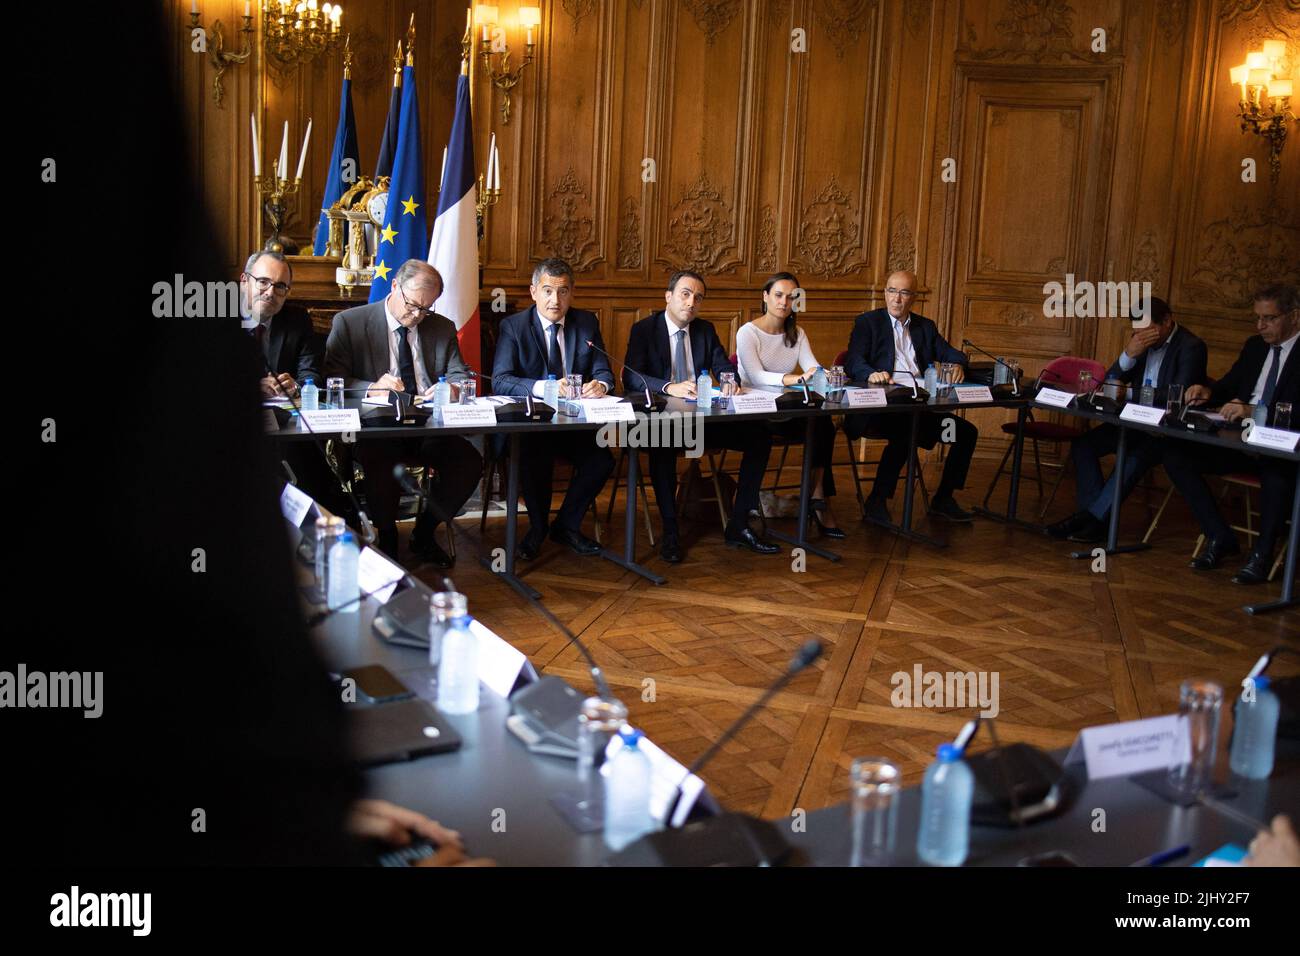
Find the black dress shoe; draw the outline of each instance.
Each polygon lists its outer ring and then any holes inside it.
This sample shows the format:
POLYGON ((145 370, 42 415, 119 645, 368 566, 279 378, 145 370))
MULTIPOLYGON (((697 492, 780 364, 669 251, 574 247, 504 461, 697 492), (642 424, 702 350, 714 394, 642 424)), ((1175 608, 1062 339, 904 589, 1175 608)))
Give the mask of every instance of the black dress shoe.
POLYGON ((430 540, 423 542, 421 548, 416 552, 420 557, 440 568, 445 569, 453 567, 455 563, 455 558, 442 548, 435 538, 430 538, 430 540))
POLYGON ((724 534, 724 539, 728 547, 745 547, 756 553, 763 554, 774 554, 780 552, 780 548, 761 539, 748 527, 737 527, 733 524, 729 524, 724 534))
POLYGON ((1086 520, 1092 517, 1088 511, 1079 511, 1062 520, 1047 526, 1045 530, 1048 536, 1060 540, 1068 539, 1086 525, 1086 520))
POLYGON ((1109 526, 1085 511, 1085 519, 1073 532, 1068 535, 1068 540, 1081 543, 1098 543, 1106 540, 1109 526))
POLYGON ((539 555, 543 541, 546 535, 546 530, 531 529, 517 546, 516 555, 518 559, 526 561, 535 560, 539 555))
POLYGON ((576 553, 580 555, 591 555, 598 554, 602 551, 602 547, 599 543, 577 531, 564 528, 556 524, 550 531, 550 536, 553 541, 567 545, 576 553))
POLYGON ((974 521, 975 514, 962 508, 953 498, 949 496, 941 498, 935 498, 931 500, 929 511, 930 515, 943 518, 952 522, 967 523, 974 521))
POLYGON ((892 518, 886 500, 873 495, 867 498, 863 507, 863 513, 866 520, 881 524, 892 525, 892 518))
POLYGON ((1247 562, 1231 579, 1233 584, 1251 585, 1263 583, 1268 579, 1271 561, 1258 551, 1252 551, 1247 562))
POLYGON ((1213 570, 1219 568, 1226 558, 1240 554, 1240 548, 1235 537, 1221 540, 1211 540, 1201 555, 1189 562, 1189 567, 1202 571, 1213 570))
POLYGON ((847 534, 840 528, 827 526, 821 521, 820 514, 827 510, 827 505, 825 499, 811 499, 809 514, 819 533, 823 537, 836 540, 842 540, 847 538, 847 534))
POLYGON ((684 553, 677 539, 675 538, 664 538, 662 542, 660 554, 664 561, 671 564, 678 564, 682 562, 684 558, 684 553))

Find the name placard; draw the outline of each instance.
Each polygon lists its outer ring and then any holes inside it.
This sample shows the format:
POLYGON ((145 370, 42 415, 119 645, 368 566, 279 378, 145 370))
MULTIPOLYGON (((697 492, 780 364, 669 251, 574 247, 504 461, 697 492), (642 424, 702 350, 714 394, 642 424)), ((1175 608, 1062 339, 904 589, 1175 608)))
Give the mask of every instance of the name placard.
POLYGON ((953 391, 958 402, 963 403, 992 402, 993 397, 988 386, 981 385, 959 386, 954 386, 953 391))
POLYGON ((583 400, 582 404, 584 416, 588 422, 611 422, 624 421, 635 422, 636 418, 633 406, 620 400, 583 400))
POLYGON ((1150 425, 1159 425, 1167 413, 1166 410, 1156 407, 1140 405, 1130 402, 1121 410, 1120 419, 1150 425))
POLYGON ((730 401, 733 412, 738 414, 747 413, 776 412, 776 396, 769 392, 750 391, 732 395, 730 401))
POLYGON ((1064 762, 1068 765, 1084 759, 1090 781, 1118 776, 1126 776, 1169 767, 1188 758, 1187 738, 1183 740, 1183 754, 1177 755, 1175 751, 1179 716, 1175 714, 1082 729, 1064 762))
POLYGON ((444 426, 454 426, 493 427, 496 423, 495 409, 489 405, 464 405, 456 404, 441 406, 441 421, 444 426))
POLYGON ((1246 444, 1288 451, 1295 451, 1300 437, 1300 432, 1294 432, 1271 427, 1256 426, 1243 430, 1243 440, 1246 444))
POLYGON ((300 525, 310 510, 314 502, 311 497, 292 484, 287 482, 280 497, 281 512, 291 525, 296 527, 300 525))
POLYGON ((521 671, 527 662, 527 656, 509 644, 477 620, 472 620, 469 631, 477 638, 477 672, 479 681, 503 699, 509 695, 521 671))
POLYGON ((301 411, 302 430, 319 433, 328 432, 358 432, 361 427, 359 410, 355 408, 350 409, 307 410, 301 411))
POLYGON ((887 405, 887 398, 885 388, 864 388, 856 387, 845 389, 846 403, 851 407, 883 407, 887 405))
POLYGON ((386 603, 395 589, 396 585, 405 575, 404 569, 395 564, 373 548, 367 546, 360 553, 358 561, 358 585, 361 592, 374 596, 382 603, 386 603))
POLYGON ((1038 393, 1035 400, 1039 403, 1055 407, 1065 408, 1076 398, 1075 394, 1050 388, 1042 388, 1038 393))

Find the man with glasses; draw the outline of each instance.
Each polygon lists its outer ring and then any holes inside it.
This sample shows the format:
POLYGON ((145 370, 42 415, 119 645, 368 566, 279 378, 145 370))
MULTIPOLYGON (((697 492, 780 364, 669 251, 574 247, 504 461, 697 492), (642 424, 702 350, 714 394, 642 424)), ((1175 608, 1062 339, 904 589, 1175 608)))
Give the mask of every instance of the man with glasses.
MULTIPOLYGON (((931 319, 911 312, 917 283, 914 273, 899 270, 888 277, 885 290, 886 307, 858 315, 849 342, 846 371, 852 381, 877 386, 920 384, 925 369, 935 362, 954 364, 954 382, 963 382, 967 356, 947 343, 931 319)), ((953 491, 964 487, 979 432, 974 425, 950 411, 922 413, 918 428, 918 446, 932 449, 950 426, 955 441, 949 447, 942 478, 930 504, 929 514, 958 522, 970 522, 974 516, 953 499, 953 491)), ((889 440, 877 468, 873 490, 864 505, 864 517, 877 524, 893 524, 886 501, 893 496, 901 470, 906 466, 911 425, 910 415, 848 415, 843 426, 846 434, 854 440, 864 436, 889 440)))
MULTIPOLYGON (((440 376, 447 376, 453 402, 459 399, 459 385, 470 373, 460 354, 455 325, 432 310, 444 287, 439 272, 426 262, 410 258, 396 270, 389 295, 382 300, 336 314, 326 346, 325 369, 329 377, 343 377, 350 396, 387 397, 394 393, 408 401, 416 395, 431 397, 440 376)), ((436 467, 437 476, 411 536, 410 549, 443 569, 451 567, 455 560, 438 544, 434 533, 438 523, 450 523, 473 492, 481 476, 482 459, 475 447, 459 436, 448 437, 361 441, 355 445, 355 454, 365 470, 369 510, 378 532, 378 546, 390 556, 397 557, 396 521, 401 490, 394 468, 400 463, 436 467)))
MULTIPOLYGON (((1256 584, 1267 580, 1278 541, 1291 507, 1296 465, 1278 459, 1175 441, 1165 450, 1164 464, 1169 477, 1186 500, 1208 542, 1205 550, 1189 565, 1196 570, 1215 570, 1228 558, 1240 553, 1240 546, 1230 525, 1222 516, 1204 474, 1258 473, 1261 482, 1259 535, 1246 563, 1231 580, 1237 584, 1256 584)), ((1231 423, 1249 417, 1255 405, 1267 408, 1267 424, 1274 425, 1278 403, 1295 404, 1300 398, 1300 362, 1296 346, 1300 333, 1300 289, 1281 282, 1265 286, 1255 293, 1253 307, 1258 334, 1246 340, 1235 363, 1224 377, 1211 386, 1196 384, 1185 391, 1185 399, 1191 405, 1222 404, 1221 415, 1231 423)))
POLYGON ((320 373, 322 354, 319 338, 313 330, 310 317, 306 310, 286 302, 292 282, 292 270, 284 254, 262 250, 250 256, 240 277, 240 302, 243 325, 259 347, 263 374, 260 385, 264 397, 296 396, 300 385, 310 376, 319 387, 323 385, 320 373))

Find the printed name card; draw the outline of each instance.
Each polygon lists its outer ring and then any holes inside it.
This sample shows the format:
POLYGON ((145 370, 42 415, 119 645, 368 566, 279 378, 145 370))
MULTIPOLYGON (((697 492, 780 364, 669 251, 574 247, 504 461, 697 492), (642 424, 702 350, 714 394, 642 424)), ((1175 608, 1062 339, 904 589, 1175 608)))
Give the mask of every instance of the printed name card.
POLYGON ((405 571, 373 548, 366 546, 360 553, 358 561, 358 585, 361 592, 375 597, 382 603, 386 603, 391 596, 397 584, 405 575, 405 571))
POLYGON ((1082 759, 1086 762, 1089 781, 1118 776, 1126 776, 1169 767, 1188 758, 1187 739, 1183 739, 1183 754, 1177 760, 1175 751, 1179 716, 1175 714, 1087 728, 1081 731, 1065 760, 1067 766, 1082 759))
POLYGON ((636 418, 634 409, 632 405, 617 399, 613 400, 599 399, 595 400, 583 400, 582 405, 585 418, 588 422, 597 422, 601 423, 623 421, 635 422, 636 418))
POLYGON ((350 409, 307 410, 301 411, 302 430, 318 433, 341 432, 358 432, 361 427, 359 410, 355 408, 350 409))
POLYGON ((460 426, 489 427, 495 426, 496 422, 495 409, 490 405, 461 405, 457 404, 441 406, 441 421, 443 426, 460 426))
POLYGON ((1294 432, 1271 427, 1257 426, 1243 430, 1243 440, 1246 444, 1288 451, 1295 451, 1300 437, 1300 432, 1294 432))
POLYGON ((730 399, 732 410, 738 414, 749 413, 776 412, 776 396, 770 392, 754 391, 748 391, 743 393, 732 395, 730 399))
POLYGON ((282 513, 289 523, 295 527, 300 526, 313 504, 313 499, 294 485, 287 482, 280 498, 282 513))
POLYGON ((953 390, 958 402, 963 403, 992 402, 993 397, 988 386, 980 385, 963 386, 955 386, 953 390))
POLYGON ((1035 401, 1042 404, 1062 408, 1069 406, 1072 401, 1076 398, 1075 394, 1050 388, 1041 388, 1037 395, 1035 401))
POLYGON ((1165 409, 1137 404, 1130 401, 1121 411, 1119 419, 1150 425, 1159 425, 1167 413, 1165 409))
POLYGON ((851 407, 883 407, 887 405, 886 391, 882 388, 864 388, 857 387, 845 389, 845 401, 851 407))
POLYGON ((472 620, 469 631, 477 638, 477 670, 479 681, 502 698, 508 697, 521 671, 527 663, 527 657, 478 621, 472 620))

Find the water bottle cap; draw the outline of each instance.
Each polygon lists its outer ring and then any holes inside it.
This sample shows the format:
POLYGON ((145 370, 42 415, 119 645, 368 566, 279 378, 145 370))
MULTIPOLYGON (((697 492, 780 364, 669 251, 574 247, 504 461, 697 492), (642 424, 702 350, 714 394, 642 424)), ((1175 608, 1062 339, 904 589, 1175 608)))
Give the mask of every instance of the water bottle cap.
POLYGON ((1270 679, 1265 675, 1261 674, 1253 678, 1254 687, 1258 691, 1267 689, 1270 685, 1270 679))
POLYGON ((451 624, 454 628, 458 628, 468 630, 472 621, 472 617, 467 614, 458 614, 451 619, 451 624))
POLYGON ((618 731, 624 746, 631 748, 636 748, 637 742, 644 736, 641 730, 625 725, 618 731))
POLYGON ((439 383, 445 383, 446 381, 446 376, 444 375, 440 375, 438 379, 439 383))
POLYGON ((557 379, 556 375, 552 373, 547 375, 547 381, 552 381, 557 380, 557 379))
POLYGON ((341 535, 339 539, 340 543, 344 542, 355 543, 355 538, 350 530, 345 530, 341 535))
POLYGON ((304 380, 304 386, 308 384, 314 384, 314 380, 312 376, 307 376, 304 380))
POLYGON ((952 762, 960 759, 961 753, 953 744, 949 743, 940 744, 937 750, 937 757, 940 762, 952 762))

